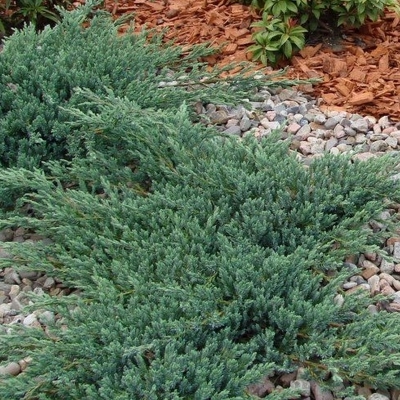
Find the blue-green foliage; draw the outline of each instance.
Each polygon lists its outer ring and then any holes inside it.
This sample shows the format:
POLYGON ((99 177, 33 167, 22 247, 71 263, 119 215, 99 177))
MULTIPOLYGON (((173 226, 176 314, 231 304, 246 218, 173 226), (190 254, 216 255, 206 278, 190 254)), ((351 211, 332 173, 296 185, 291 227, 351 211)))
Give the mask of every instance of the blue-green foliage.
POLYGON ((62 12, 63 20, 53 28, 48 27, 36 35, 33 25, 13 34, 5 43, 4 49, 0 54, 0 166, 38 167, 44 161, 76 155, 76 143, 70 143, 73 130, 65 123, 68 118, 61 108, 79 101, 74 93, 75 88, 86 88, 98 94, 104 94, 109 87, 116 95, 134 100, 142 108, 169 109, 178 108, 182 101, 209 101, 222 102, 243 97, 243 89, 248 90, 263 83, 250 78, 232 78, 232 85, 217 79, 218 71, 208 73, 197 60, 202 56, 210 54, 211 49, 203 45, 195 47, 189 52, 184 53, 181 47, 162 44, 160 36, 155 36, 149 41, 147 33, 136 35, 129 33, 118 37, 117 33, 120 20, 113 23, 106 13, 98 11, 92 19, 87 20, 93 6, 89 4, 70 13, 62 12), (162 83, 179 82, 179 86, 166 86, 162 83), (205 84, 196 85, 202 78, 205 84), (212 81, 214 85, 206 85, 207 81, 212 81))
MULTIPOLYGON (((96 89, 97 81, 75 92, 62 108, 53 108, 52 134, 66 128, 68 146, 57 155, 69 155, 68 159, 57 162, 55 149, 44 168, 34 168, 35 162, 25 162, 24 139, 14 145, 19 156, 3 165, 0 175, 0 200, 4 203, 9 192, 17 198, 16 209, 0 222, 2 227, 21 225, 53 239, 54 245, 2 244, 16 257, 11 260, 1 259, 1 265, 43 271, 62 280, 65 284, 81 290, 80 296, 36 298, 34 307, 57 311, 62 318, 47 330, 14 326, 15 333, 0 335, 0 361, 6 363, 30 356, 33 360, 23 374, 1 379, 0 398, 9 399, 244 399, 247 386, 266 374, 305 367, 315 380, 329 378, 335 387, 339 381, 388 388, 400 386, 398 314, 368 314, 365 306, 374 300, 361 296, 347 296, 342 308, 332 302, 345 276, 351 274, 341 262, 346 255, 373 248, 376 236, 364 226, 372 218, 377 218, 388 200, 400 201, 399 181, 391 179, 399 160, 388 157, 353 164, 349 158, 328 156, 315 161, 308 169, 289 154, 288 145, 273 137, 264 140, 225 138, 200 124, 193 123, 189 107, 182 103, 204 93, 174 89, 164 92, 158 86, 158 76, 149 57, 142 68, 136 59, 136 81, 114 86, 107 77, 101 78, 111 87, 96 89), (139 77, 150 72, 156 97, 146 91, 139 77), (162 94, 169 92, 172 106, 167 106, 162 94), (24 214, 26 203, 32 206, 33 214, 24 214)), ((16 67, 21 64, 19 52, 11 52, 11 43, 42 39, 40 52, 56 45, 72 29, 76 43, 89 34, 68 16, 61 25, 38 36, 28 28, 9 40, 3 60, 14 57, 16 67)), ((11 115, 17 115, 16 104, 38 110, 37 117, 44 115, 43 102, 18 100, 18 88, 1 94, 12 106, 0 116, 5 145, 11 145, 7 138, 18 137, 20 130, 13 130, 11 115)), ((75 81, 69 86, 61 68, 59 78, 54 67, 54 79, 65 89, 79 85, 78 72, 70 72, 75 81)), ((295 395, 289 390, 274 395, 274 399, 290 399, 295 395)), ((107 52, 109 46, 99 44, 98 53, 107 52)), ((142 40, 136 51, 146 47, 142 40)), ((45 93, 58 95, 54 88, 45 93)), ((83 62, 81 68, 92 68, 83 62)))
MULTIPOLYGON (((67 331, 53 326, 53 340, 33 329, 1 338, 8 345, 1 350, 2 358, 16 359, 32 355, 32 364, 23 375, 6 380, 0 394, 16 398, 30 391, 31 398, 88 399, 238 399, 246 397, 246 386, 264 374, 305 366, 316 380, 331 371, 335 379, 390 388, 399 384, 399 336, 396 329, 399 319, 395 314, 370 315, 365 309, 370 300, 350 296, 341 308, 332 303, 345 272, 341 265, 342 256, 366 249, 373 239, 371 231, 359 229, 384 209, 384 197, 399 198, 398 182, 388 178, 397 161, 389 158, 351 164, 346 157, 327 157, 318 160, 308 169, 288 154, 287 146, 274 138, 262 141, 226 139, 211 134, 200 125, 192 125, 184 106, 177 113, 159 112, 154 119, 174 128, 161 137, 156 123, 151 131, 145 123, 150 116, 128 101, 110 95, 97 99, 93 94, 85 93, 102 111, 95 115, 71 109, 69 113, 90 144, 90 157, 67 164, 54 162, 50 165, 51 177, 42 172, 17 169, 4 170, 0 178, 2 186, 34 191, 20 201, 32 203, 37 218, 14 215, 5 223, 30 227, 52 238, 56 245, 33 248, 17 244, 11 247, 25 267, 44 270, 83 291, 82 298, 41 299, 46 308, 54 308, 66 317, 67 331), (114 151, 114 143, 122 144, 123 152, 132 152, 151 185, 137 181, 133 170, 123 166, 114 151), (102 133, 116 110, 121 112, 121 123, 109 127, 110 142, 106 145, 102 133), (105 170, 116 163, 121 171, 105 170)), ((294 395, 283 392, 280 398, 290 398, 294 395)))

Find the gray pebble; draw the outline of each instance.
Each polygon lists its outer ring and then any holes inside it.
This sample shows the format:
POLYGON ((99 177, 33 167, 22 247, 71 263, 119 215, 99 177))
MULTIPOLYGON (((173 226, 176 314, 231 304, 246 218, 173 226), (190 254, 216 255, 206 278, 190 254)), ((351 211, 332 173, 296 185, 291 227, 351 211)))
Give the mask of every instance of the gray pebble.
POLYGON ((357 132, 367 133, 369 129, 369 125, 367 120, 362 118, 361 118, 351 122, 351 126, 350 127, 357 132))
POLYGON ((368 400, 390 400, 390 398, 382 394, 378 393, 374 393, 368 397, 368 400))
POLYGON ((5 273, 4 278, 4 282, 8 284, 20 284, 21 282, 21 280, 17 272, 12 269, 10 269, 5 273))
POLYGON ((227 129, 226 129, 221 133, 228 135, 236 136, 240 136, 242 132, 239 126, 235 125, 236 126, 231 126, 227 129))
POLYGON ((342 119, 342 117, 340 116, 336 116, 328 118, 324 124, 325 128, 330 129, 332 129, 336 127, 336 125, 338 125, 342 119))
MULTIPOLYGON (((307 381, 303 379, 297 379, 295 380, 290 382, 290 388, 295 389, 299 389, 300 391, 302 396, 306 397, 310 396, 311 392, 311 387, 310 382, 307 381)), ((374 399, 377 400, 379 399, 374 399)))
POLYGON ((240 122, 240 128, 242 132, 244 132, 250 129, 252 125, 252 121, 247 117, 243 117, 240 122))
POLYGON ((8 365, 0 367, 0 375, 10 375, 14 376, 18 375, 21 371, 21 368, 19 364, 15 362, 12 362, 8 364, 8 365))

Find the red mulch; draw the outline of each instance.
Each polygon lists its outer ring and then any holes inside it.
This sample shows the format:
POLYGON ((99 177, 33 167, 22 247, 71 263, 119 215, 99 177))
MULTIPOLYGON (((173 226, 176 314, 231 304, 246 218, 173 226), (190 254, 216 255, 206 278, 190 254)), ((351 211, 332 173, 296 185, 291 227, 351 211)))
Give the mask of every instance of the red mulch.
MULTIPOLYGON (((312 94, 323 99, 322 107, 345 110, 350 112, 377 116, 389 115, 395 120, 400 120, 400 40, 399 17, 388 11, 383 19, 375 23, 368 23, 361 30, 345 31, 346 38, 332 44, 327 40, 314 46, 308 46, 292 59, 287 76, 296 78, 320 77, 324 81, 314 87, 312 94)), ((128 13, 135 13, 136 30, 140 30, 145 25, 149 28, 168 29, 164 40, 172 40, 181 45, 188 45, 209 42, 215 46, 226 45, 220 53, 205 60, 211 65, 250 60, 250 54, 245 51, 251 43, 252 29, 249 24, 260 19, 255 11, 246 6, 226 0, 106 0, 106 8, 116 16, 128 13)))

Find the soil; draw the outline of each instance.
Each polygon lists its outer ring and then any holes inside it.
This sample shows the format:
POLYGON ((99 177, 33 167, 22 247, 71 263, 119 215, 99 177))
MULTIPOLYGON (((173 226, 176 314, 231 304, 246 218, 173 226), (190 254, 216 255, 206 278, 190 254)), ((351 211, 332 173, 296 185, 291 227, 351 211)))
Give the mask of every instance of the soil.
MULTIPOLYGON (((320 32, 309 39, 309 44, 289 62, 287 76, 294 78, 321 78, 322 82, 311 88, 309 84, 300 89, 322 99, 321 108, 340 110, 378 117, 389 115, 395 121, 400 120, 400 30, 399 17, 387 11, 382 19, 374 23, 367 23, 360 29, 347 29, 335 34, 320 32)), ((251 60, 251 54, 246 50, 252 43, 253 23, 261 18, 256 11, 247 6, 227 0, 106 0, 105 7, 116 16, 134 12, 135 28, 138 31, 144 27, 167 31, 164 37, 166 41, 174 40, 176 44, 184 46, 208 42, 216 48, 223 46, 219 53, 204 60, 211 66, 251 60)), ((258 69, 263 66, 254 62, 254 68, 258 69)), ((128 28, 124 25, 122 31, 128 28)))

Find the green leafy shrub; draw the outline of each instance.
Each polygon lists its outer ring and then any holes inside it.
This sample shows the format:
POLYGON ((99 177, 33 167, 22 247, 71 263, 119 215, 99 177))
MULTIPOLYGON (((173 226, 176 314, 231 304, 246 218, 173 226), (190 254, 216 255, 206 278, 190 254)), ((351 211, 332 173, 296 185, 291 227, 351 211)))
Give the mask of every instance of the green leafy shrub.
POLYGON ((251 4, 258 9, 262 10, 262 20, 253 24, 253 26, 259 28, 253 37, 255 44, 248 49, 253 53, 254 60, 259 60, 265 64, 269 63, 274 64, 282 58, 289 58, 297 51, 304 47, 307 34, 313 34, 319 27, 323 27, 328 35, 334 33, 337 27, 343 26, 360 27, 368 20, 375 21, 384 14, 385 7, 400 14, 400 6, 397 0, 305 0, 252 0, 251 4))
MULTIPOLYGON (((111 88, 116 95, 136 101, 140 107, 157 109, 176 108, 184 101, 191 103, 198 101, 222 103, 247 96, 244 91, 267 84, 277 85, 268 78, 254 81, 253 75, 231 78, 230 82, 217 79, 221 71, 206 72, 202 65, 195 61, 213 50, 204 46, 194 47, 193 51, 185 55, 180 47, 162 44, 160 36, 149 41, 147 32, 140 35, 129 34, 117 36, 118 26, 122 21, 112 22, 108 14, 98 11, 88 27, 82 27, 93 7, 90 3, 71 13, 62 12, 64 19, 53 28, 48 27, 36 34, 33 25, 18 31, 7 40, 0 57, 0 166, 18 166, 30 168, 52 159, 71 157, 69 147, 74 140, 73 131, 66 121, 66 117, 62 108, 77 101, 73 90, 78 87, 89 89, 97 94, 106 93, 106 88, 111 88)), ((281 80, 280 85, 289 84, 281 80)))
MULTIPOLYGON (((19 204, 31 203, 35 216, 17 213, 2 222, 2 226, 22 226, 50 237, 55 245, 46 246, 11 243, 6 248, 17 258, 1 261, 1 265, 43 270, 82 292, 81 296, 54 298, 47 296, 36 298, 35 308, 51 309, 64 317, 47 331, 14 326, 15 333, 0 336, 0 359, 5 363, 29 356, 33 359, 24 374, 3 379, 0 389, 1 398, 101 399, 246 399, 246 387, 264 375, 277 371, 289 371, 304 365, 311 377, 336 387, 342 381, 382 388, 398 387, 400 383, 400 352, 399 315, 381 312, 373 316, 365 308, 374 299, 349 295, 342 306, 335 305, 333 299, 343 280, 350 273, 342 263, 344 256, 373 248, 376 233, 362 227, 372 218, 378 218, 388 200, 398 201, 400 196, 399 182, 389 177, 396 172, 397 159, 386 157, 363 163, 351 163, 347 157, 325 156, 306 168, 289 153, 287 144, 274 137, 265 140, 224 138, 191 121, 187 107, 150 114, 132 101, 109 94, 97 95, 86 91, 81 102, 65 111, 85 138, 90 156, 70 162, 51 162, 48 176, 42 170, 4 169, 0 175, 1 187, 24 192, 19 204), (142 170, 151 180, 151 188, 136 182, 135 171, 121 167, 129 153, 139 160, 142 170), (97 113, 85 111, 89 101, 97 113), (118 145, 124 151, 119 155, 115 150, 118 145)), ((293 391, 282 391, 276 398, 293 399, 293 391)))
MULTIPOLYGON (((215 75, 205 75, 195 62, 198 52, 181 59, 181 50, 145 41, 143 35, 117 39, 116 29, 103 14, 96 17, 86 31, 80 27, 87 13, 79 10, 66 16, 59 26, 37 34, 29 27, 10 38, 0 59, 9 68, 0 70, 3 88, 11 86, 3 100, 14 106, 0 116, 4 145, 9 147, 8 136, 22 141, 13 147, 20 156, 3 163, 0 173, 0 201, 5 204, 11 191, 18 197, 17 205, 31 204, 34 213, 27 215, 20 206, 1 220, 1 227, 21 226, 53 239, 53 245, 18 243, 1 244, 15 257, 9 260, 2 258, 0 265, 43 271, 62 280, 66 285, 82 290, 80 295, 59 297, 33 296, 34 307, 55 311, 61 317, 46 330, 14 325, 8 334, 0 334, 0 363, 5 363, 29 356, 33 359, 23 374, 0 378, 0 399, 246 399, 246 387, 267 373, 293 370, 303 365, 314 379, 325 379, 334 386, 343 381, 383 388, 400 386, 399 315, 382 312, 372 316, 365 307, 374 300, 360 296, 348 296, 341 307, 332 303, 342 280, 350 274, 341 262, 346 255, 373 249, 377 234, 362 227, 384 209, 386 200, 400 201, 399 182, 390 178, 395 172, 399 160, 387 157, 353 164, 347 157, 323 157, 307 168, 290 155, 287 145, 273 137, 259 141, 250 137, 242 141, 224 137, 194 121, 188 101, 234 99, 245 94, 239 89, 261 84, 253 79, 238 77, 229 82, 217 80, 215 75), (9 111, 21 125, 25 120, 17 114, 17 106, 26 113, 31 100, 36 117, 50 122, 45 134, 59 132, 62 140, 48 154, 45 147, 28 162, 30 146, 23 148, 23 134, 12 123, 9 111), (48 66, 48 76, 28 90, 20 76, 44 74, 36 64, 48 66), (74 71, 67 69, 66 55, 76 62, 74 71), (35 58, 35 52, 43 51, 48 57, 35 58), (194 83, 201 76, 207 79, 201 86, 194 83), (89 63, 101 59, 106 66, 89 63), (48 160, 44 166, 31 160, 48 160), (169 87, 161 82, 178 82, 169 87), (25 54, 33 54, 28 64, 25 54), (79 71, 91 77, 80 78, 79 71)), ((294 398, 294 392, 286 389, 273 398, 278 399, 294 398)), ((49 147, 51 138, 42 136, 49 147)))

